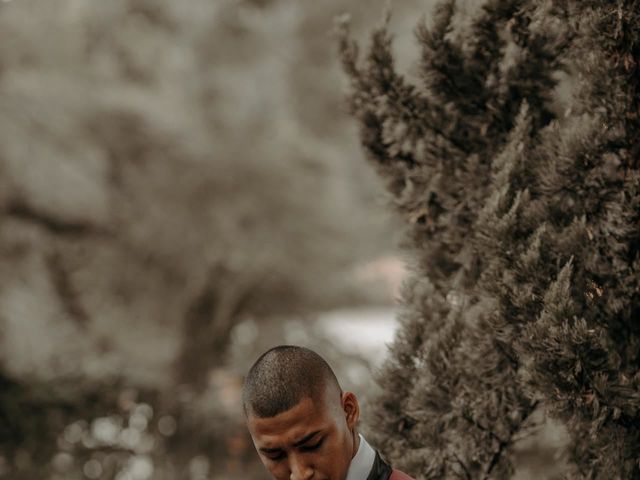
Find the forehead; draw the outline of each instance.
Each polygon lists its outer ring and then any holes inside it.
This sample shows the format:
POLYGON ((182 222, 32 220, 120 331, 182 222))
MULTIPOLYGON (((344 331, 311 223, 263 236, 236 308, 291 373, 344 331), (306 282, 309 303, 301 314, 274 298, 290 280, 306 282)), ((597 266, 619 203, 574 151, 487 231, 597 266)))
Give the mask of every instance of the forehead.
POLYGON ((278 448, 290 446, 294 443, 313 431, 330 429, 335 424, 335 420, 332 414, 332 409, 326 407, 325 402, 314 402, 310 397, 304 397, 296 406, 271 418, 261 418, 249 415, 247 421, 248 428, 254 441, 258 447, 267 448, 278 448))

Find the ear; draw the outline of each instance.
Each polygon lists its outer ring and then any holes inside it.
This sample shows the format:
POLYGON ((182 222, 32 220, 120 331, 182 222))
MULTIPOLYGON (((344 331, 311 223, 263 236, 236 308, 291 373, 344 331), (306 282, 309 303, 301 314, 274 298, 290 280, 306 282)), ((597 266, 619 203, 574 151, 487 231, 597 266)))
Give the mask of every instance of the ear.
POLYGON ((344 392, 341 396, 341 402, 347 425, 350 430, 354 429, 359 419, 360 410, 359 409, 359 404, 357 398, 354 393, 350 392, 344 392))

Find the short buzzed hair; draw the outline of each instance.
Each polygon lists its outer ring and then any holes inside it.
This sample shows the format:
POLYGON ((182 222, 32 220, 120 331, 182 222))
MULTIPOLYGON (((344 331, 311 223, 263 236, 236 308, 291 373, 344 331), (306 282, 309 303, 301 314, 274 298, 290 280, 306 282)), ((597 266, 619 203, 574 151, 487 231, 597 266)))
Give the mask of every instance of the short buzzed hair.
POLYGON ((262 418, 271 418, 290 409, 299 403, 305 396, 315 400, 322 397, 327 387, 334 387, 341 392, 339 383, 333 371, 327 362, 318 354, 307 348, 282 344, 267 351, 258 358, 249 371, 245 380, 243 388, 243 404, 245 415, 252 415, 262 418))

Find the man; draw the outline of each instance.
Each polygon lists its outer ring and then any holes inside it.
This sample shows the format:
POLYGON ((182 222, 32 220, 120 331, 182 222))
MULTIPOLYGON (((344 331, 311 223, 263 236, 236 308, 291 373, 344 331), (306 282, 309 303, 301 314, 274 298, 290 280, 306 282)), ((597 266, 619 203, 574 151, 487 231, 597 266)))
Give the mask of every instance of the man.
POLYGON ((359 417, 359 405, 356 396, 350 392, 343 392, 333 371, 324 359, 310 349, 294 346, 279 346, 266 351, 252 366, 245 380, 243 391, 243 403, 248 428, 257 451, 264 465, 276 480, 413 480, 405 474, 391 468, 357 431, 357 424, 359 417))

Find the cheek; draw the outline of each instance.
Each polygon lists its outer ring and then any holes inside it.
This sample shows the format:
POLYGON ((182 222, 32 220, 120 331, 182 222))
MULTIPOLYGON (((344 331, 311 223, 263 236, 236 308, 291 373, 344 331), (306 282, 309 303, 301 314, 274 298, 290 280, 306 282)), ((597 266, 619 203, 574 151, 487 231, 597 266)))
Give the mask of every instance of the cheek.
POLYGON ((284 463, 282 462, 279 463, 271 462, 268 460, 262 460, 265 467, 275 479, 280 480, 282 479, 287 480, 289 479, 289 475, 286 467, 284 463))
POLYGON ((341 435, 332 442, 326 446, 326 448, 314 458, 318 470, 325 475, 330 475, 330 478, 340 478, 345 475, 351 460, 349 455, 350 447, 349 439, 341 435))

